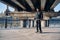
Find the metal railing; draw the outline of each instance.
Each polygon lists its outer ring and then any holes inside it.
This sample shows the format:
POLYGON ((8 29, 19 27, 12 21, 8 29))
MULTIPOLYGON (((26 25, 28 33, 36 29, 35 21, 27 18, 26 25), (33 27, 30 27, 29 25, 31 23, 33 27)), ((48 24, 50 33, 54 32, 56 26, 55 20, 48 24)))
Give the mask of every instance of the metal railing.
POLYGON ((60 27, 60 19, 50 19, 49 22, 49 27, 60 27))

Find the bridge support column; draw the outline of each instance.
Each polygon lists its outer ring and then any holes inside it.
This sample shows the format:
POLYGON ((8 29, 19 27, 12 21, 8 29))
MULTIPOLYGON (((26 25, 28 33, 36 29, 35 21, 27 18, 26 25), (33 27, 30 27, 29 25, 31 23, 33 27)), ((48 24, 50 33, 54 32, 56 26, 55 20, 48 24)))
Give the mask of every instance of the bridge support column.
POLYGON ((5 23, 5 28, 7 28, 7 18, 6 16, 5 23))
POLYGON ((34 27, 34 20, 32 20, 32 27, 34 27))
POLYGON ((49 27, 49 20, 45 20, 45 27, 49 27))
POLYGON ((29 29, 31 26, 31 20, 29 20, 29 29))
POLYGON ((20 26, 23 27, 23 20, 20 20, 20 26))
POLYGON ((27 28, 30 28, 30 22, 31 24, 30 20, 27 20, 27 28))
POLYGON ((34 20, 34 27, 36 27, 36 20, 34 20))
POLYGON ((41 27, 45 27, 45 20, 41 20, 41 27))
POLYGON ((31 26, 29 27, 32 27, 33 23, 32 19, 31 21, 31 26))
POLYGON ((27 26, 27 20, 25 18, 23 21, 23 27, 26 28, 27 26))

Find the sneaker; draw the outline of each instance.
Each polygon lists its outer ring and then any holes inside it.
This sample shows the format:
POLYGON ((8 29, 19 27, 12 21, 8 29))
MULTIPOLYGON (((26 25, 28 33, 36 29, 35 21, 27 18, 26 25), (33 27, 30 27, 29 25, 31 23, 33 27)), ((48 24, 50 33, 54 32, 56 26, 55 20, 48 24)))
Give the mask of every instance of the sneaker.
POLYGON ((42 31, 39 32, 42 33, 42 31))

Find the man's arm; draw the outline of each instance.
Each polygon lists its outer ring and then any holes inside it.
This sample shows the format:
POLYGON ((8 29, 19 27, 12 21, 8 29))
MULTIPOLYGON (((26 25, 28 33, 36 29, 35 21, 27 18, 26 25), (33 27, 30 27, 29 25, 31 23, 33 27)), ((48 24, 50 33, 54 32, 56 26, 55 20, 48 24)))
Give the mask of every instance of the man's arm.
POLYGON ((43 19, 43 13, 41 13, 41 19, 43 19))
POLYGON ((37 13, 35 13, 34 21, 37 17, 37 13))

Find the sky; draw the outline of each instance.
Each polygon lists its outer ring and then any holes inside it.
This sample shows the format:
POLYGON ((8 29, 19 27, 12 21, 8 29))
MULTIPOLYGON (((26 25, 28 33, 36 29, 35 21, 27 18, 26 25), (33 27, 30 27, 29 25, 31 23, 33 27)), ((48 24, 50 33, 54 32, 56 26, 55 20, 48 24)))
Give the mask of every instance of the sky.
MULTIPOLYGON (((7 9, 7 5, 0 2, 0 13, 5 13, 3 12, 7 9)), ((60 9, 60 2, 54 9, 55 12, 58 12, 60 9)), ((15 9, 9 6, 9 10, 13 12, 15 9)))
POLYGON ((55 12, 56 10, 56 12, 60 11, 60 2, 54 9, 55 12))
MULTIPOLYGON (((1 12, 5 13, 4 12, 7 8, 7 5, 0 2, 0 13, 3 13, 1 12)), ((9 10, 13 12, 15 9, 14 8, 9 6, 9 10)))

